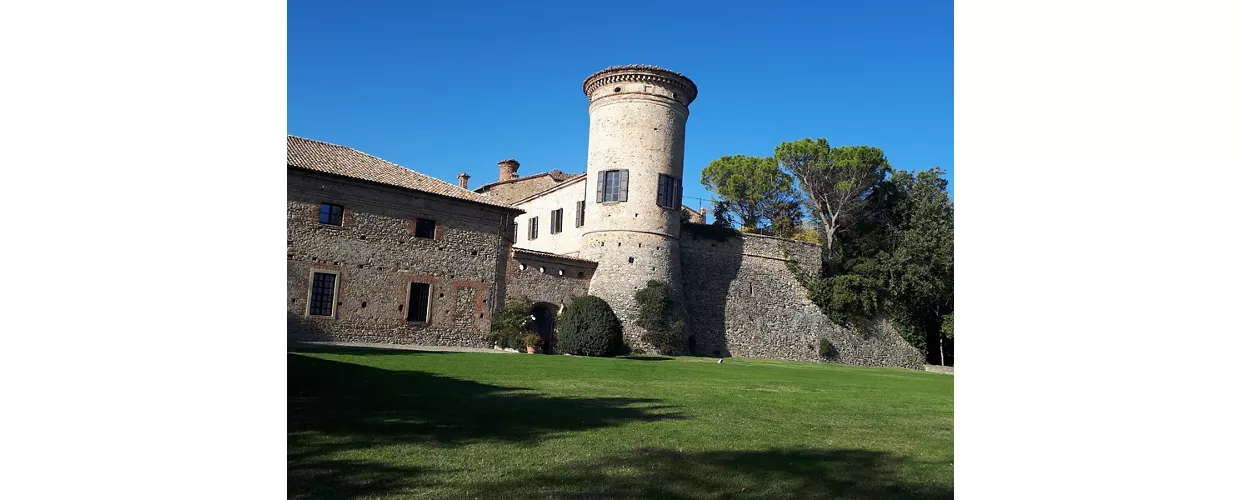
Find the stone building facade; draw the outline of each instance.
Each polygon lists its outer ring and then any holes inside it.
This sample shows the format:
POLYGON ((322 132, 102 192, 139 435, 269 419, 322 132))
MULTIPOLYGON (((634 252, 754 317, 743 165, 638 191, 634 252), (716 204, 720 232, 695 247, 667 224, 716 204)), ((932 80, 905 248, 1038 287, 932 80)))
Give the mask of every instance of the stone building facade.
POLYGON ((590 131, 585 173, 571 174, 557 170, 521 177, 516 159, 499 161, 499 180, 468 191, 468 173, 462 173, 454 186, 350 149, 289 137, 289 338, 486 347, 491 316, 509 295, 525 295, 534 303, 535 330, 554 352, 554 317, 570 299, 588 294, 606 299, 624 325, 626 344, 648 350, 640 339, 634 293, 651 279, 668 283, 676 303, 675 315, 686 320, 694 353, 716 356, 746 356, 821 362, 819 343, 826 338, 836 352, 826 360, 850 364, 920 368, 922 356, 887 325, 879 323, 862 334, 833 325, 808 298, 787 264, 792 261, 811 271, 820 263, 818 245, 779 238, 698 230, 705 214, 681 205, 685 129, 697 86, 683 75, 652 66, 636 65, 609 68, 588 77, 582 87, 589 100, 590 131), (326 281, 331 281, 333 306, 325 310, 326 281), (332 207, 343 207, 339 223, 320 219, 333 217, 332 207))
POLYGON ((486 340, 495 303, 503 303, 511 242, 511 222, 519 210, 348 148, 290 136, 288 140, 288 209, 287 213, 288 257, 288 333, 291 339, 379 342, 434 345, 489 346, 486 340))

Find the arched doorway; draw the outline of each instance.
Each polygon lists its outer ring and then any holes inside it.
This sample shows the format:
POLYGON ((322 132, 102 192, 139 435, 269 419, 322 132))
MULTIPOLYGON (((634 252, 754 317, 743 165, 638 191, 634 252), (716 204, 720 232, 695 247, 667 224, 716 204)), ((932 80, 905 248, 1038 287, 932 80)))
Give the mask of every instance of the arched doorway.
POLYGON ((555 353, 555 339, 554 333, 556 315, 559 309, 556 305, 544 302, 540 302, 533 305, 530 312, 534 319, 530 323, 530 328, 542 341, 542 352, 548 354, 555 353))

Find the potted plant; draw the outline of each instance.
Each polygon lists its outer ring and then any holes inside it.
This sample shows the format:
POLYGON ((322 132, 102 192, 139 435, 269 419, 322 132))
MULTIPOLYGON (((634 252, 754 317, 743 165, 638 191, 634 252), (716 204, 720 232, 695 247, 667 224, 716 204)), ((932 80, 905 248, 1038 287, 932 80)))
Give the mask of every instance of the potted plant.
POLYGON ((541 338, 537 335, 533 334, 528 334, 523 338, 525 343, 527 352, 532 354, 536 352, 536 349, 542 342, 541 338))

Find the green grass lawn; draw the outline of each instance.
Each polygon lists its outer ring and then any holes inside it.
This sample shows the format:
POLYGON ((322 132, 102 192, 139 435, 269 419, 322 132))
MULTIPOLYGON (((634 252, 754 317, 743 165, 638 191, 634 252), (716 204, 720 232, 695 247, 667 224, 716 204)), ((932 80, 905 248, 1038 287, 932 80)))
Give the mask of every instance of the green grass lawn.
POLYGON ((711 358, 590 358, 561 356, 328 349, 296 349, 288 354, 288 485, 290 498, 665 498, 688 499, 745 498, 951 498, 953 491, 953 376, 905 370, 732 358, 719 365, 711 358))

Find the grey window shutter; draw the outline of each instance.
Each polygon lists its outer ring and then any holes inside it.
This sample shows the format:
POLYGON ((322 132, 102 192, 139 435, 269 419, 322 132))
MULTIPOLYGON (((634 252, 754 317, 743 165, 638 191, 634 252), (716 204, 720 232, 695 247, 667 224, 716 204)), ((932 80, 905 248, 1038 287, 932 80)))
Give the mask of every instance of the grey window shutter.
POLYGON ((623 169, 625 170, 620 170, 619 181, 619 197, 618 201, 625 202, 627 201, 627 197, 629 178, 629 173, 627 169, 623 169))
POLYGON ((657 198, 657 205, 666 207, 670 200, 666 200, 666 194, 668 177, 664 175, 660 174, 658 179, 657 198))
POLYGON ((606 175, 606 171, 600 172, 597 181, 597 190, 596 203, 601 203, 604 199, 604 191, 606 175))
POLYGON ((677 178, 674 183, 674 187, 673 191, 674 201, 671 208, 680 208, 682 204, 682 191, 683 187, 681 183, 681 179, 677 178))

